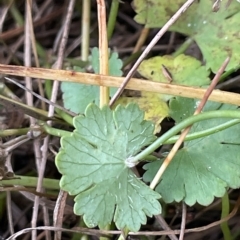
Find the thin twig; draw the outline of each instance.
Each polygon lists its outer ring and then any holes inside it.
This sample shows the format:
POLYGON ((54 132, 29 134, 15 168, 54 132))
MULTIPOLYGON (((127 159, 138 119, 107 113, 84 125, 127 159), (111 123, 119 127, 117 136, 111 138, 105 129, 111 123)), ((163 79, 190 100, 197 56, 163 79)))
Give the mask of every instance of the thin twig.
MULTIPOLYGON (((32 66, 31 65, 31 57, 32 53, 31 48, 31 22, 32 18, 31 16, 32 6, 32 2, 31 0, 27 0, 25 4, 26 15, 25 22, 25 28, 24 47, 25 45, 24 52, 24 65, 28 67, 32 66)), ((38 212, 38 207, 33 207, 32 217, 31 221, 31 225, 32 227, 36 227, 37 226, 38 212)), ((26 92, 26 101, 28 106, 33 106, 33 95, 28 92, 26 92)), ((29 77, 25 77, 26 87, 31 90, 32 90, 32 79, 29 77)), ((36 148, 36 145, 35 140, 33 143, 35 155, 40 155, 40 150, 36 148)), ((36 239, 37 235, 37 231, 35 230, 33 231, 32 232, 32 239, 36 239)), ((30 117, 30 123, 31 125, 35 124, 36 120, 34 118, 30 117)), ((35 198, 34 206, 38 206, 38 198, 35 198)), ((39 165, 37 162, 37 166, 39 165)))
POLYGON ((13 0, 12 0, 8 2, 9 3, 4 5, 6 6, 2 5, 4 6, 1 6, 1 10, 0 23, 0 32, 1 34, 3 29, 4 23, 5 19, 6 21, 7 14, 9 10, 9 9, 11 6, 13 2, 13 0))
MULTIPOLYGON (((18 61, 15 57, 15 53, 20 46, 22 46, 24 40, 24 36, 20 36, 10 48, 6 45, 8 54, 9 54, 7 58, 5 59, 4 63, 7 64, 12 60, 12 57, 16 63, 18 61)), ((46 9, 49 8, 49 4, 53 3, 52 2, 52 0, 49 0, 45 1, 39 10, 36 14, 34 18, 34 21, 38 20, 36 19, 40 19, 43 20, 39 17, 44 13, 42 12, 46 12, 46 9)), ((12 31, 14 34, 15 30, 14 32, 15 29, 9 31, 12 31)), ((52 13, 52 14, 56 15, 53 13, 52 13)), ((0 39, 2 39, 1 36, 0 39)))
POLYGON ((179 238, 179 240, 183 240, 184 238, 185 229, 186 223, 186 218, 187 208, 185 203, 183 201, 182 203, 182 215, 181 228, 181 232, 179 238))
POLYGON ((137 69, 140 64, 150 51, 152 48, 159 40, 176 20, 188 9, 195 0, 187 0, 182 6, 169 20, 161 29, 155 36, 144 51, 143 52, 136 62, 128 73, 120 87, 117 91, 113 97, 110 102, 110 106, 112 106, 116 101, 123 91, 130 79, 133 75, 137 69))
MULTIPOLYGON (((64 9, 64 7, 62 7, 57 9, 52 12, 52 11, 46 16, 45 17, 38 20, 33 23, 34 25, 34 27, 40 26, 49 21, 58 17, 63 13, 64 9)), ((0 39, 4 40, 5 41, 9 39, 13 38, 23 33, 24 29, 24 27, 17 27, 17 28, 6 31, 2 33, 0 33, 0 39)))
MULTIPOLYGON (((155 188, 159 181, 163 173, 166 169, 177 152, 178 150, 191 128, 191 126, 190 126, 184 130, 180 136, 177 142, 176 142, 161 166, 150 185, 150 188, 153 189, 155 188)), ((230 57, 228 57, 224 62, 218 71, 204 95, 203 98, 194 113, 194 115, 199 114, 202 110, 208 99, 213 90, 217 84, 220 78, 220 77, 224 71, 230 60, 230 57)))
MULTIPOLYGON (((58 196, 54 209, 54 213, 53 217, 54 223, 54 227, 61 227, 63 222, 64 209, 66 204, 67 194, 68 193, 60 189, 58 196)), ((54 237, 55 240, 61 240, 61 231, 56 231, 54 237)))
POLYGON ((30 93, 41 100, 49 104, 50 105, 52 105, 57 108, 67 113, 72 116, 75 116, 78 115, 73 112, 57 104, 56 103, 49 100, 45 98, 31 90, 27 88, 21 84, 16 81, 16 80, 6 77, 5 78, 5 79, 13 83, 19 87, 30 93))
POLYGON ((11 192, 9 191, 5 192, 7 193, 6 200, 7 198, 7 214, 9 227, 9 231, 11 235, 14 234, 14 227, 12 215, 11 200, 11 192))
MULTIPOLYGON (((40 230, 47 230, 45 229, 52 231, 61 231, 75 233, 79 233, 98 236, 104 235, 109 236, 109 234, 117 235, 121 234, 121 231, 113 230, 108 231, 106 230, 101 230, 78 227, 77 227, 73 229, 68 229, 52 227, 45 226, 43 227, 37 227, 33 229, 40 230)), ((240 197, 238 197, 238 199, 231 213, 226 217, 220 220, 214 222, 205 226, 196 228, 188 229, 185 230, 185 233, 198 232, 204 231, 216 226, 220 225, 223 222, 227 221, 233 217, 235 216, 235 215, 238 211, 240 204, 240 197)), ((170 230, 165 230, 163 231, 146 231, 134 232, 130 232, 129 235, 138 236, 157 236, 175 234, 180 234, 181 230, 174 230, 168 231, 170 230)), ((11 240, 28 232, 34 230, 31 228, 26 228, 5 239, 7 240, 11 240)))
MULTIPOLYGON (((62 38, 59 48, 57 61, 55 65, 57 69, 61 69, 63 64, 64 56, 64 54, 66 47, 72 16, 75 4, 75 0, 70 0, 72 1, 69 1, 64 27, 63 31, 62 38)), ((66 202, 67 192, 60 190, 56 205, 54 210, 53 219, 54 223, 54 227, 61 227, 62 225, 62 221, 63 217, 64 209, 66 202)), ((56 102, 59 85, 59 81, 54 81, 52 92, 51 99, 52 102, 56 102)), ((49 137, 48 137, 44 139, 44 150, 46 154, 48 149, 49 137)), ((60 240, 61 238, 61 231, 56 231, 54 237, 55 240, 60 240)), ((50 115, 48 116, 53 116, 54 112, 54 106, 50 105, 48 114, 50 115)), ((44 161, 46 164, 47 155, 45 154, 43 162, 44 161)))
MULTIPOLYGON (((31 28, 30 23, 32 18, 31 17, 32 0, 27 0, 25 5, 26 11, 25 30, 24 47, 25 45, 24 52, 24 65, 28 67, 32 66, 31 65, 31 28)), ((26 99, 27 105, 32 106, 33 106, 33 95, 28 92, 26 92, 26 99)), ((26 87, 31 90, 32 90, 32 82, 30 77, 25 77, 26 85, 26 87)), ((35 119, 31 118, 30 120, 32 125, 35 121, 35 119)))
MULTIPOLYGON (((29 23, 30 39, 32 48, 35 62, 36 66, 36 67, 40 67, 40 65, 38 57, 37 49, 36 45, 36 41, 34 31, 33 21, 32 16, 31 10, 29 7, 29 23)), ((42 84, 40 80, 38 78, 37 80, 39 92, 42 97, 44 96, 44 92, 42 84)), ((41 105, 42 109, 46 110, 46 106, 44 101, 41 101, 41 105)))
MULTIPOLYGON (((165 230, 171 230, 171 229, 168 225, 164 219, 161 215, 156 215, 155 217, 158 222, 164 231, 165 230)), ((169 234, 168 237, 172 240, 178 240, 178 239, 175 234, 169 234)))

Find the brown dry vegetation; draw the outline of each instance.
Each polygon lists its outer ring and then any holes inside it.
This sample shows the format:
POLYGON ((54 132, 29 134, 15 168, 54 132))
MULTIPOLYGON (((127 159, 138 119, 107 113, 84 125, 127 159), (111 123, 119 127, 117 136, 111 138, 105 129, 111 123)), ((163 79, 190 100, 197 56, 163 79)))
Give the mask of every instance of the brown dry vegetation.
MULTIPOLYGON (((71 20, 65 49, 61 49, 62 31, 65 27, 70 1, 45 0, 41 1, 10 1, 0 1, 0 45, 0 64, 34 67, 63 69, 72 68, 71 60, 81 59, 82 1, 76 1, 71 16, 71 20), (26 24, 27 11, 31 11, 32 17, 26 24), (37 56, 35 59, 32 44, 37 48, 37 56), (34 30, 34 36, 31 30, 32 26, 34 30)), ((73 198, 57 190, 43 190, 40 185, 36 188, 6 185, 0 188, 0 239, 6 239, 14 232, 20 231, 35 226, 54 226, 73 230, 80 226, 85 227, 80 217, 73 214, 73 198)), ((55 154, 59 148, 59 137, 50 137, 47 142, 44 135, 39 138, 25 142, 10 152, 4 159, 0 158, 0 177, 11 173, 10 166, 7 172, 4 166, 6 158, 10 161, 15 174, 25 176, 42 176, 53 179, 60 179, 60 175, 55 167, 54 160, 55 154), (42 164, 45 158, 47 165, 42 164)), ((136 23, 133 18, 135 14, 130 1, 123 1, 120 5, 118 16, 113 35, 109 43, 109 47, 119 53, 119 57, 124 60, 131 56, 142 30, 143 26, 136 23)), ((197 205, 185 208, 180 204, 165 204, 165 214, 164 218, 172 230, 181 229, 182 213, 186 213, 186 229, 203 227, 220 219, 221 215, 221 200, 217 199, 209 206, 205 207, 197 205)), ((20 108, 10 105, 4 107, 0 104, 0 130, 27 128, 36 121, 23 114, 20 108)), ((90 239, 98 239, 100 232, 96 229, 87 231, 81 230, 82 234, 77 235, 72 232, 62 232, 62 237, 57 231, 46 231, 40 230, 33 233, 29 231, 16 239, 79 239, 84 236, 90 239)), ((179 34, 167 32, 163 37, 152 49, 149 56, 160 55, 173 52, 186 38, 179 34)), ((2 76, 0 84, 5 84, 13 94, 13 99, 40 108, 48 110, 47 105, 18 87, 6 81, 2 76)), ((163 229, 164 225, 159 216, 149 220, 146 226, 141 229, 142 236, 131 235, 127 239, 164 239, 164 237, 154 235, 163 229)), ((186 233, 184 239, 189 240, 205 239, 218 240, 224 239, 218 222, 215 226, 191 233, 186 233)), ((97 7, 96 1, 91 1, 91 19, 89 49, 98 46, 98 30, 97 7)), ((21 83, 41 95, 47 96, 45 80, 27 77, 14 77, 21 83)), ((235 73, 226 83, 221 85, 221 89, 239 93, 239 82, 233 79, 239 74, 235 73)), ((239 239, 240 223, 239 214, 235 214, 228 222, 231 230, 239 239)), ((231 210, 235 207, 239 190, 229 192, 231 210)), ((18 137, 23 132, 16 132, 16 135, 2 137, 2 149, 6 147, 6 143, 18 137)), ((201 57, 200 51, 193 43, 187 51, 189 55, 201 57)), ((144 49, 158 31, 152 28, 141 48, 144 49)), ((57 101, 61 106, 61 92, 58 88, 54 89, 57 101)), ((163 123, 163 130, 168 129, 173 124, 166 119, 163 123)), ((117 239, 120 232, 111 232, 109 239, 117 239)), ((71 131, 70 127, 57 123, 58 127, 71 131)), ((133 61, 123 69, 125 76, 133 61)), ((112 1, 106 1, 107 15, 112 1)), ((138 171, 142 171, 140 166, 138 171)), ((136 73, 135 77, 139 77, 136 73)), ((112 230, 116 230, 113 226, 112 230)))

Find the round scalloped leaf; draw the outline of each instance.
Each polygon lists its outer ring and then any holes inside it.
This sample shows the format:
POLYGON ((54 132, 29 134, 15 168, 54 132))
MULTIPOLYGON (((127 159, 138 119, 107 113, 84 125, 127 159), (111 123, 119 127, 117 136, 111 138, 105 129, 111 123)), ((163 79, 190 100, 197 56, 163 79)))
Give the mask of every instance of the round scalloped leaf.
MULTIPOLYGON (((179 150, 164 173, 160 182, 157 186, 155 190, 160 193, 164 201, 169 202, 177 201, 178 202, 184 200, 188 205, 192 205, 197 202, 203 205, 208 205, 213 201, 214 197, 223 197, 227 187, 236 188, 240 188, 240 143, 239 139, 240 125, 238 124, 220 132, 198 139, 184 143, 184 147, 179 150)), ((172 110, 171 116, 178 122, 193 114, 195 108, 198 103, 190 99, 176 98, 171 101, 170 106, 172 110)), ((201 131, 229 121, 225 119, 213 119, 204 121, 194 124, 191 129, 191 133, 201 131)), ((162 161, 157 161, 143 166, 147 170, 144 176, 144 181, 151 181, 162 163, 162 161)), ((227 105, 222 105, 218 103, 208 103, 204 111, 220 109, 223 110, 237 109, 237 106, 227 105)))
POLYGON ((170 83, 182 85, 198 86, 209 85, 210 81, 208 77, 209 73, 206 69, 206 67, 201 65, 201 62, 194 58, 183 54, 175 57, 168 55, 161 57, 154 57, 149 59, 142 62, 138 70, 141 75, 150 80, 160 82, 169 83, 169 81, 164 75, 162 69, 163 64, 171 74, 172 78, 172 82, 170 83))
MULTIPOLYGON (((217 71, 227 57, 231 55, 231 60, 227 68, 227 70, 238 67, 240 63, 239 53, 240 49, 239 21, 240 17, 240 4, 236 1, 232 1, 230 5, 226 9, 227 0, 223 0, 221 4, 222 6, 218 12, 213 12, 212 9, 213 1, 205 0, 195 1, 190 8, 185 11, 182 15, 170 29, 171 31, 175 31, 191 37, 196 41, 202 52, 208 68, 211 68, 213 72, 217 72, 217 71)), ((145 24, 147 27, 158 28, 162 27, 185 2, 185 0, 135 0, 134 3, 135 9, 137 13, 135 19, 138 23, 145 24)))
POLYGON ((76 129, 71 136, 61 138, 61 149, 56 158, 56 164, 59 171, 63 176, 60 181, 61 188, 73 195, 77 195, 75 199, 74 212, 78 215, 82 215, 87 226, 92 227, 98 226, 102 228, 107 226, 113 219, 118 228, 122 229, 126 227, 132 231, 138 231, 141 225, 146 223, 146 217, 161 213, 161 207, 159 201, 160 195, 152 190, 139 179, 135 175, 127 165, 126 160, 140 151, 144 147, 153 142, 155 138, 153 131, 154 127, 152 123, 144 120, 144 115, 137 105, 130 103, 127 107, 119 106, 113 112, 108 106, 101 109, 94 104, 90 104, 85 111, 85 116, 78 116, 74 118, 74 125, 76 129))

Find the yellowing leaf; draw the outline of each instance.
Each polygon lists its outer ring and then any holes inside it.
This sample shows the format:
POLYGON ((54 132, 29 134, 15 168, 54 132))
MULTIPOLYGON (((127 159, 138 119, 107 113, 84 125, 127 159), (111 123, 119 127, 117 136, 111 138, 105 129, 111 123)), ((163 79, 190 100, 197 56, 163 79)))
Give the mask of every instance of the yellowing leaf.
MULTIPOLYGON (((171 84, 187 85, 192 86, 200 86, 209 85, 210 81, 208 77, 209 73, 205 67, 206 66, 202 66, 201 62, 194 58, 183 54, 175 57, 168 55, 161 57, 154 57, 147 60, 143 61, 138 70, 141 75, 150 80, 158 82, 163 82, 171 84), (172 79, 171 83, 169 82, 169 78, 173 78, 172 79)), ((119 99, 115 105, 120 104, 126 104, 130 102, 136 102, 145 113, 145 119, 153 121, 155 125, 155 129, 154 133, 160 132, 160 127, 159 125, 163 119, 169 115, 169 108, 165 101, 170 100, 171 96, 155 93, 141 92, 141 97, 123 97, 119 99)))
POLYGON ((194 58, 183 54, 176 57, 166 55, 161 57, 159 56, 151 58, 147 60, 143 61, 138 70, 139 73, 146 78, 153 81, 169 83, 169 79, 165 77, 162 68, 164 65, 171 75, 172 79, 171 83, 175 84, 193 86, 200 86, 209 85, 210 81, 208 77, 209 73, 204 65, 202 66, 201 62, 194 58))
MULTIPOLYGON (((239 68, 240 37, 239 32, 240 6, 239 1, 233 0, 228 7, 224 7, 231 1, 227 0, 221 0, 221 6, 218 12, 212 12, 212 6, 215 1, 205 0, 195 1, 179 19, 173 24, 169 30, 174 31, 189 36, 194 39, 202 52, 206 67, 216 73, 218 69, 226 58, 226 57, 231 56, 231 60, 226 69, 227 70, 235 68, 239 68)), ((138 23, 143 24, 148 28, 161 28, 186 1, 187 0, 135 0, 134 5, 137 15, 135 19, 138 23)))

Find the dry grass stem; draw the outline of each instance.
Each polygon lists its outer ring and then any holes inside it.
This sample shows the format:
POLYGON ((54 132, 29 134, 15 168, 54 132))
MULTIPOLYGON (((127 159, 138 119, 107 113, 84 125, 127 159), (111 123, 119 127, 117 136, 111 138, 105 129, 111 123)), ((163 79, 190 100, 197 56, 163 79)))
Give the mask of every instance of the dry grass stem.
MULTIPOLYGON (((95 74, 84 73, 72 71, 51 69, 37 68, 30 68, 22 66, 6 65, 0 64, 0 73, 3 74, 17 76, 29 76, 33 78, 37 78, 62 81, 82 83, 92 85, 99 85, 111 87, 118 87, 121 85, 124 78, 120 77, 107 76, 95 74)), ((205 89, 197 87, 192 87, 170 84, 155 82, 147 80, 143 80, 132 78, 130 82, 127 84, 126 89, 129 89, 139 91, 145 91, 158 93, 191 98, 201 99, 206 91, 205 89)), ((240 105, 240 95, 236 93, 227 92, 227 91, 214 90, 210 96, 209 100, 218 102, 222 103, 226 103, 236 105, 240 105)))

